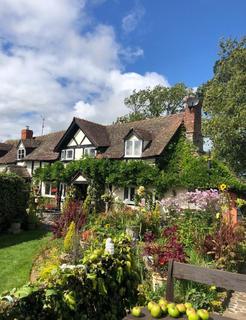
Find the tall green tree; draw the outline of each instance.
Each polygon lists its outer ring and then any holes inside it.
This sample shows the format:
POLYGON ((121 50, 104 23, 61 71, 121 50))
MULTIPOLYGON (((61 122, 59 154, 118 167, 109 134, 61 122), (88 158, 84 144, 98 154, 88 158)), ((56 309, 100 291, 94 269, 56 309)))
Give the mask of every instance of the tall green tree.
POLYGON ((183 83, 178 83, 172 87, 164 87, 159 85, 153 88, 149 88, 137 91, 135 89, 130 96, 125 99, 125 105, 131 110, 130 113, 124 116, 117 119, 118 122, 127 122, 139 120, 149 118, 157 117, 161 115, 167 115, 177 113, 183 109, 183 98, 191 92, 183 83))
POLYGON ((212 140, 214 153, 219 159, 224 160, 239 174, 243 175, 246 174, 246 36, 239 41, 230 39, 220 41, 220 45, 219 60, 215 62, 214 70, 214 74, 213 78, 201 87, 199 91, 203 97, 203 106, 204 110, 207 114, 207 119, 204 126, 205 135, 212 140))

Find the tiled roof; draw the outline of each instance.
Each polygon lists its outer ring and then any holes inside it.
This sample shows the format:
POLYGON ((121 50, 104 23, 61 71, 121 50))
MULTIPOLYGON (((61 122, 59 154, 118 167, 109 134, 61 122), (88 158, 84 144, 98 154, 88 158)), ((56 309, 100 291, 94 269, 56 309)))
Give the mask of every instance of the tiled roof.
POLYGON ((74 119, 75 123, 79 126, 86 135, 96 147, 106 147, 110 145, 110 142, 108 134, 105 126, 92 122, 83 119, 75 118, 74 119))
MULTIPOLYGON (((23 161, 27 160, 44 161, 54 161, 58 159, 60 153, 54 152, 54 148, 63 135, 64 135, 65 131, 56 132, 41 136, 35 137, 33 139, 23 140, 22 141, 27 149, 32 148, 36 148, 24 158, 23 161)), ((12 146, 10 150, 7 154, 0 158, 0 164, 11 164, 17 162, 17 147, 21 140, 17 140, 12 143, 12 146)))
POLYGON ((148 133, 148 138, 152 137, 151 138, 151 142, 148 146, 144 151, 142 155, 143 158, 148 157, 152 157, 160 155, 166 146, 178 129, 182 123, 184 114, 182 113, 173 115, 143 120, 129 123, 117 124, 106 126, 109 137, 111 143, 106 152, 102 154, 102 157, 109 158, 122 158, 124 155, 124 139, 132 128, 133 132, 134 131, 142 133, 148 133))
POLYGON ((36 140, 40 143, 38 147, 28 155, 22 160, 26 160, 47 161, 53 161, 58 159, 59 155, 59 153, 53 151, 58 142, 61 138, 64 135, 65 131, 59 131, 42 136, 36 137, 36 140))
POLYGON ((4 155, 4 156, 0 158, 0 164, 7 164, 16 163, 17 155, 17 150, 16 148, 19 142, 18 140, 14 140, 12 141, 11 142, 11 148, 9 152, 4 155))
POLYGON ((0 150, 3 151, 9 151, 11 149, 12 145, 10 144, 4 143, 0 143, 0 150))
MULTIPOLYGON (((136 134, 139 138, 149 142, 145 150, 143 151, 142 156, 144 158, 159 156, 183 122, 184 118, 184 113, 180 113, 173 115, 120 124, 106 125, 102 125, 85 120, 84 119, 74 118, 69 128, 65 131, 51 133, 43 136, 35 137, 29 141, 25 139, 24 144, 27 148, 35 148, 22 160, 50 161, 54 161, 58 159, 59 155, 59 148, 64 144, 70 140, 72 133, 75 133, 78 127, 84 132, 93 145, 97 147, 104 147, 107 149, 101 155, 101 157, 106 158, 119 159, 124 157, 124 139, 132 132, 136 134)), ((12 146, 10 150, 7 154, 0 158, 0 164, 16 163, 17 151, 19 141, 12 142, 12 146)))

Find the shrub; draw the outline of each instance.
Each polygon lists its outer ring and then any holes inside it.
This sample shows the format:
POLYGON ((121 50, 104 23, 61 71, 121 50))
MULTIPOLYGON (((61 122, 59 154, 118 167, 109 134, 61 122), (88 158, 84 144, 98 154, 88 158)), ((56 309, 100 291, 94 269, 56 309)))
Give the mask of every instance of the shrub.
POLYGON ((79 231, 85 223, 86 219, 86 215, 85 215, 81 204, 79 201, 75 201, 73 200, 68 203, 65 207, 61 216, 57 222, 56 220, 56 222, 52 228, 53 233, 56 238, 64 237, 66 235, 69 225, 70 227, 71 222, 75 222, 76 231, 79 231))
POLYGON ((211 257, 215 262, 216 267, 220 269, 231 271, 238 271, 240 264, 244 262, 245 256, 242 251, 246 240, 245 235, 245 231, 244 227, 238 225, 234 226, 230 225, 231 224, 222 223, 216 231, 212 234, 206 236, 204 243, 201 249, 205 253, 211 257))
POLYGON ((166 272, 168 268, 168 262, 172 259, 179 262, 186 262, 186 255, 184 251, 184 248, 178 237, 177 226, 171 226, 173 227, 168 227, 163 230, 162 237, 162 242, 149 242, 144 246, 144 250, 145 254, 151 255, 153 258, 153 265, 157 272, 166 272))
POLYGON ((22 222, 26 219, 26 210, 28 201, 29 189, 29 184, 25 183, 25 181, 20 177, 14 174, 9 174, 1 173, 0 176, 0 230, 5 230, 9 227, 11 223, 15 221, 22 222))
POLYGON ((73 248, 73 246, 75 238, 75 234, 76 230, 75 229, 75 225, 74 221, 72 221, 69 227, 66 235, 64 241, 64 248, 65 252, 70 252, 73 248))
POLYGON ((83 260, 83 266, 80 265, 61 268, 53 275, 48 285, 41 284, 39 287, 30 285, 17 291, 10 293, 4 300, 12 301, 12 303, 8 302, 1 314, 1 298, 0 301, 0 318, 8 320, 16 319, 20 320, 63 319, 106 320, 110 319, 114 320, 121 319, 125 316, 126 309, 134 305, 137 301, 137 289, 139 282, 139 278, 138 271, 134 262, 134 250, 130 245, 130 240, 124 237, 120 237, 114 240, 115 248, 115 255, 110 255, 104 252, 103 248, 87 252, 83 260))

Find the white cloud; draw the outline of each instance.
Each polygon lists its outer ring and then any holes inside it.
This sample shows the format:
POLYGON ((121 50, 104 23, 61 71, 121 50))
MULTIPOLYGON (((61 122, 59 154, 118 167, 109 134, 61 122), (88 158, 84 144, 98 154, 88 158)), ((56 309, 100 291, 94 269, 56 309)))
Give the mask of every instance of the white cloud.
POLYGON ((100 122, 108 123, 127 112, 123 102, 125 97, 131 93, 134 88, 139 89, 159 84, 168 85, 167 80, 162 76, 156 73, 147 73, 143 75, 123 72, 122 59, 130 61, 144 54, 141 48, 125 48, 117 42, 113 27, 100 24, 93 26, 90 22, 90 17, 86 14, 85 0, 51 0, 47 1, 39 0, 1 0, 0 21, 0 111, 1 118, 0 140, 13 137, 18 138, 20 129, 29 124, 36 134, 41 134, 41 115, 45 116, 45 132, 63 129, 67 127, 73 116, 78 116, 100 122))
POLYGON ((139 4, 137 4, 133 10, 122 19, 122 28, 125 33, 129 33, 135 30, 139 23, 142 19, 145 14, 145 10, 143 6, 139 4))

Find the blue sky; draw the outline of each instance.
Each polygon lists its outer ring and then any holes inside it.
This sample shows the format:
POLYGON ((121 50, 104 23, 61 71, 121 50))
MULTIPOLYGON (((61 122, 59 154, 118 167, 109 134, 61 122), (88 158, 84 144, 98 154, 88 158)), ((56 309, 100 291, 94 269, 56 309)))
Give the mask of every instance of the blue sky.
POLYGON ((122 42, 127 46, 140 47, 144 50, 144 55, 134 63, 126 66, 126 71, 133 71, 143 73, 151 70, 157 72, 166 76, 171 85, 177 82, 183 82, 192 87, 197 86, 211 78, 213 73, 213 67, 214 63, 217 58, 219 40, 222 38, 235 37, 239 38, 246 34, 246 0, 155 0, 153 1, 149 0, 135 1, 131 0, 115 1, 106 1, 100 8, 96 8, 93 12, 98 20, 108 24, 114 25, 118 36, 122 42), (125 32, 122 29, 122 17, 138 11, 142 13, 137 24, 135 29, 130 32, 125 32))
POLYGON ((224 37, 241 38, 246 32, 246 0, 240 0, 92 0, 1 0, 0 5, 0 113, 1 119, 0 140, 19 137, 21 129, 27 125, 31 127, 36 135, 41 134, 42 118, 45 117, 45 133, 66 128, 75 116, 103 123, 110 123, 128 111, 124 104, 124 98, 130 95, 132 91, 159 85, 169 86, 181 81, 190 87, 196 87, 210 79, 213 73, 213 65, 217 58, 219 40, 224 37))

